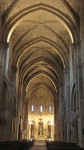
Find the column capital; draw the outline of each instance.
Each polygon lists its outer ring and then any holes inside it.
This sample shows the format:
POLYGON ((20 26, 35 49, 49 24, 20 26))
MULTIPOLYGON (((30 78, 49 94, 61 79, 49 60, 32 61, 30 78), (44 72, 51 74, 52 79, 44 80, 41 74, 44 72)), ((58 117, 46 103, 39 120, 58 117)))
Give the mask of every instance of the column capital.
POLYGON ((79 46, 80 46, 81 42, 81 40, 80 40, 76 42, 71 44, 72 48, 74 48, 74 49, 79 46))
POLYGON ((81 40, 79 40, 73 43, 70 44, 73 46, 80 44, 81 44, 81 40))

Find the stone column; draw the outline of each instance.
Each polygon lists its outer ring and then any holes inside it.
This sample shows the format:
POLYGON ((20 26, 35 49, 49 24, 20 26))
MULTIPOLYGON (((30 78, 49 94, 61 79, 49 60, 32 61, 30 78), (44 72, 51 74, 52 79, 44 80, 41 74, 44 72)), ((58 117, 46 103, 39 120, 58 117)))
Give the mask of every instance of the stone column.
POLYGON ((63 138, 64 126, 64 119, 66 118, 63 118, 64 114, 63 109, 64 102, 63 89, 64 91, 63 87, 63 83, 61 82, 59 86, 60 91, 59 89, 60 92, 59 93, 60 98, 59 96, 58 110, 57 114, 59 119, 58 120, 57 125, 58 123, 58 136, 60 140, 63 140, 64 136, 63 138))
MULTIPOLYGON (((77 108, 76 112, 77 111, 79 106, 79 102, 77 101, 79 101, 78 94, 78 79, 77 66, 77 53, 76 44, 73 43, 72 46, 72 61, 73 69, 72 67, 73 71, 73 84, 75 84, 76 92, 76 110, 77 108)), ((76 134, 72 134, 76 131, 74 131, 75 129, 73 126, 73 122, 72 124, 74 117, 74 112, 73 108, 69 108, 72 109, 71 112, 72 110, 71 115, 71 141, 74 142, 73 138, 74 140, 74 135, 76 134)), ((71 96, 71 100, 72 102, 72 98, 71 96)), ((72 88, 73 88, 73 87, 72 86, 72 88)), ((71 90, 72 92, 72 89, 71 90)))
POLYGON ((27 130, 27 126, 28 118, 28 102, 29 101, 25 102, 25 106, 24 119, 23 130, 27 130))
POLYGON ((53 125, 51 123, 51 139, 53 139, 53 125))
POLYGON ((67 71, 67 80, 66 78, 67 82, 66 85, 67 83, 66 88, 66 105, 67 103, 66 110, 66 117, 67 129, 67 133, 66 131, 67 135, 66 134, 67 138, 67 142, 70 142, 70 131, 71 127, 70 126, 71 119, 70 112, 70 71, 68 66, 67 71))
MULTIPOLYGON (((74 131, 72 132, 75 132, 74 136, 76 135, 77 136, 81 138, 82 141, 82 135, 83 131, 82 124, 81 115, 84 108, 84 101, 83 103, 84 99, 84 95, 83 90, 84 92, 83 87, 83 73, 82 62, 81 47, 81 42, 79 41, 77 42, 74 44, 73 43, 74 58, 74 71, 73 69, 74 73, 74 80, 76 88, 76 118, 75 116, 74 120, 77 119, 77 123, 76 124, 78 125, 74 126, 74 127, 74 131), (77 134, 76 132, 78 132, 78 135, 75 134, 77 134), (80 121, 81 123, 79 123, 79 119, 80 121), (75 128, 76 126, 78 129, 75 128), (80 133, 79 131, 80 129, 80 133)), ((76 138, 76 142, 81 145, 81 144, 78 138, 77 140, 76 138)), ((73 129, 73 127, 71 128, 73 129)), ((75 137, 74 138, 75 140, 75 137)))
POLYGON ((30 121, 28 124, 28 137, 30 140, 31 136, 31 127, 32 123, 30 121))
POLYGON ((84 135, 83 131, 84 127, 84 120, 83 122, 84 118, 81 116, 84 116, 84 112, 83 114, 84 110, 84 94, 83 90, 84 92, 83 83, 83 72, 82 68, 83 70, 82 66, 83 68, 82 64, 82 60, 81 49, 81 45, 80 40, 77 44, 76 42, 77 57, 77 72, 78 76, 77 80, 78 92, 77 90, 78 95, 77 104, 77 109, 76 113, 78 117, 78 121, 80 116, 80 126, 78 126, 78 133, 80 134, 77 136, 81 138, 81 141, 78 141, 78 144, 80 144, 80 146, 84 146, 84 141, 83 143, 84 139, 84 135), (79 131, 80 129, 80 133, 79 131))
POLYGON ((70 68, 68 65, 68 63, 63 73, 64 77, 64 83, 63 98, 63 106, 62 110, 63 108, 62 113, 62 120, 64 129, 63 129, 62 133, 62 137, 64 141, 69 141, 69 135, 70 125, 69 127, 70 121, 70 72, 69 68, 70 68))
POLYGON ((67 89, 68 81, 68 71, 66 67, 63 73, 64 78, 63 79, 63 84, 64 82, 63 89, 63 110, 62 117, 64 129, 63 132, 63 140, 66 141, 67 141, 67 125, 68 111, 68 87, 67 89))
POLYGON ((1 32, 2 20, 2 16, 1 5, 1 0, 0 2, 0 40, 1 38, 1 32))
POLYGON ((34 124, 32 124, 31 127, 31 138, 34 138, 34 124))
POLYGON ((82 62, 81 49, 81 45, 80 41, 77 43, 76 43, 77 57, 77 69, 78 79, 77 77, 78 81, 77 80, 78 84, 78 96, 79 100, 78 98, 77 109, 80 105, 78 104, 84 100, 83 97, 84 99, 83 86, 83 75, 82 66, 82 62))
POLYGON ((14 118, 14 131, 15 131, 14 135, 14 139, 17 140, 18 140, 18 130, 19 122, 18 109, 19 109, 18 106, 18 102, 16 90, 16 79, 17 67, 16 66, 12 66, 12 70, 10 80, 10 107, 14 109, 14 116, 13 115, 11 119, 13 119, 13 116, 14 118), (11 101, 13 101, 14 99, 14 103, 11 103, 11 101))
POLYGON ((73 73, 73 77, 74 83, 76 81, 77 71, 77 57, 76 50, 76 46, 73 42, 73 44, 71 44, 72 54, 72 65, 73 73))
MULTIPOLYGON (((83 77, 83 84, 82 82, 83 86, 83 91, 82 92, 84 93, 84 0, 81 0, 80 9, 80 33, 81 45, 81 49, 82 57, 81 55, 82 61, 82 71, 83 71, 81 76, 83 77)), ((80 145, 84 147, 84 96, 83 94, 83 98, 81 98, 80 107, 80 118, 78 118, 78 120, 80 128, 78 131, 80 136, 79 137, 79 141, 80 145)))
POLYGON ((58 105, 58 93, 57 93, 55 94, 54 95, 54 139, 57 140, 57 117, 58 105))
POLYGON ((81 44, 79 40, 77 43, 73 44, 73 48, 72 46, 74 52, 73 56, 74 54, 74 68, 73 66, 74 71, 73 69, 74 75, 74 79, 76 86, 76 95, 77 101, 76 110, 78 114, 79 112, 78 113, 79 109, 79 106, 80 100, 83 100, 83 94, 84 96, 83 91, 83 76, 82 67, 82 63, 81 48, 81 44))
POLYGON ((8 44, 2 41, 0 41, 0 118, 1 122, 0 127, 0 140, 5 140, 3 139, 4 137, 3 132, 4 134, 5 130, 7 121, 5 116, 3 116, 3 112, 7 112, 6 111, 8 112, 8 108, 9 110, 8 106, 5 108, 4 109, 2 112, 2 99, 3 101, 2 96, 2 90, 4 77, 5 73, 6 59, 7 50, 8 44))
POLYGON ((3 78, 5 74, 6 58, 7 52, 7 50, 8 44, 2 41, 0 41, 0 107, 1 109, 1 105, 2 95, 1 97, 2 93, 2 88, 3 82, 3 78))
POLYGON ((81 47, 82 59, 83 73, 83 88, 84 86, 84 0, 81 0, 80 9, 80 35, 81 43, 81 47))

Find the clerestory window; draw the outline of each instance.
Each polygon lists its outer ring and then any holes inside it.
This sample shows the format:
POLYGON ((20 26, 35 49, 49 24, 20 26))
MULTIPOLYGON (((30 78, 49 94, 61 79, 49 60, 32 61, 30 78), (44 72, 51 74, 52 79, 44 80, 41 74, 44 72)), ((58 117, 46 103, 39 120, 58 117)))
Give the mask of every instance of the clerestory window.
POLYGON ((40 112, 43 112, 43 106, 41 104, 40 108, 40 112))

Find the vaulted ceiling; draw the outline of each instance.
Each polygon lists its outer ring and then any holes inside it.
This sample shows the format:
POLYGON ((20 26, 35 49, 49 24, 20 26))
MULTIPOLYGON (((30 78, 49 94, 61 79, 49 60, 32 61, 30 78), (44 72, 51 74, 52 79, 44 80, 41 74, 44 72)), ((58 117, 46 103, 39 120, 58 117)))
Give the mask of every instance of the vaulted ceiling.
POLYGON ((2 31, 3 40, 8 42, 9 44, 10 42, 10 48, 12 52, 13 64, 13 65, 17 67, 19 71, 19 75, 20 81, 25 87, 27 93, 31 95, 35 91, 37 87, 42 87, 46 88, 52 92, 52 94, 58 92, 59 90, 59 84, 62 82, 63 78, 63 71, 68 68, 69 64, 69 59, 70 47, 71 43, 75 42, 78 38, 79 34, 79 20, 80 6, 81 0, 2 0, 2 14, 3 18, 2 23, 3 30, 2 31))

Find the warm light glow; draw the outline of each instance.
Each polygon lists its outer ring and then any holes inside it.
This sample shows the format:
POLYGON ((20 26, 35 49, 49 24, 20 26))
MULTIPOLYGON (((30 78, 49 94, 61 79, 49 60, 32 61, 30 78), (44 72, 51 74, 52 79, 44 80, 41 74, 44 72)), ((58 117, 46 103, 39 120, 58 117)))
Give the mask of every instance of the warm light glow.
POLYGON ((28 123, 29 124, 33 124, 30 120, 28 123))
POLYGON ((43 110, 43 107, 41 105, 40 107, 40 112, 44 111, 43 110))
POLYGON ((31 110, 33 113, 34 109, 34 105, 31 106, 31 110))
POLYGON ((49 112, 51 112, 51 104, 49 107, 49 112))
POLYGON ((49 125, 54 125, 54 123, 52 122, 50 122, 49 125))

